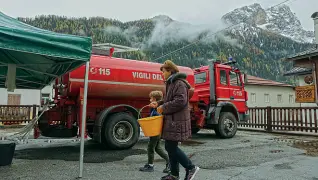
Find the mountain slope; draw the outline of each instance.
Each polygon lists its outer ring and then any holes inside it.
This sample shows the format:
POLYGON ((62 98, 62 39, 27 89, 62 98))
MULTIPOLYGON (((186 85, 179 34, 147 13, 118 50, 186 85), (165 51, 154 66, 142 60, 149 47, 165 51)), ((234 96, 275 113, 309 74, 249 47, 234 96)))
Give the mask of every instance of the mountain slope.
POLYGON ((171 59, 180 65, 192 67, 196 67, 208 64, 207 59, 219 59, 226 62, 230 56, 237 60, 237 66, 247 73, 260 77, 287 83, 291 83, 293 81, 282 76, 283 72, 291 68, 291 64, 279 60, 289 55, 306 50, 313 45, 309 43, 302 43, 305 41, 296 41, 286 36, 276 32, 275 29, 270 30, 268 26, 260 28, 261 25, 270 23, 275 24, 275 20, 274 16, 270 19, 267 12, 255 3, 252 7, 244 7, 240 10, 235 10, 223 16, 222 20, 228 23, 240 23, 230 30, 215 34, 215 32, 229 25, 220 24, 201 26, 196 26, 186 23, 176 21, 167 16, 157 16, 153 18, 133 21, 124 23, 116 20, 99 17, 89 18, 68 18, 57 16, 39 16, 33 19, 27 18, 19 18, 21 21, 37 27, 57 32, 88 36, 92 37, 94 43, 104 43, 106 42, 142 48, 142 52, 135 52, 115 54, 120 57, 143 60, 162 62, 167 59, 171 59), (179 50, 178 49, 187 45, 196 41, 192 46, 179 50), (239 21, 244 17, 248 17, 246 21, 239 21), (173 51, 175 52, 167 56, 161 57, 173 51))
POLYGON ((271 31, 292 39, 298 42, 305 43, 312 43, 314 38, 314 31, 306 31, 302 26, 299 20, 295 14, 291 10, 287 5, 282 5, 266 10, 263 9, 260 4, 254 3, 254 4, 236 9, 224 15, 222 18, 223 21, 229 24, 234 24, 243 22, 248 24, 252 26, 261 28, 265 30, 271 31))

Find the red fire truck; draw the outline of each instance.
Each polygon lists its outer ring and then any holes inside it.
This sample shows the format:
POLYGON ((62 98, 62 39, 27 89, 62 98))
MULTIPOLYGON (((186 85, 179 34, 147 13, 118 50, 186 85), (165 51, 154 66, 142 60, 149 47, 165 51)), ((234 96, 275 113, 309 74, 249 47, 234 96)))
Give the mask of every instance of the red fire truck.
MULTIPOLYGON (((130 60, 112 57, 110 52, 110 55, 92 55, 90 63, 90 68, 88 84, 86 133, 90 138, 112 149, 126 149, 135 145, 140 137, 140 129, 137 121, 139 109, 150 103, 148 93, 153 90, 161 90, 164 92, 164 84, 160 69, 161 64, 157 63, 142 61, 130 60)), ((214 129, 217 135, 223 138, 230 138, 234 136, 237 130, 237 122, 248 119, 246 102, 247 96, 244 86, 243 80, 239 70, 228 65, 214 62, 210 65, 194 69, 179 66, 179 70, 188 75, 187 79, 195 91, 190 101, 193 126, 192 130, 194 134, 202 128, 210 128, 214 129)), ((38 128, 42 136, 51 137, 72 137, 79 136, 81 121, 85 67, 83 66, 55 80, 54 91, 54 100, 47 111, 43 113, 38 123, 38 128)), ((148 111, 147 109, 141 113, 142 118, 147 115, 148 111)))
POLYGON ((194 134, 203 128, 210 129, 214 129, 216 135, 222 138, 231 138, 236 134, 238 122, 246 122, 250 118, 247 105, 248 95, 244 88, 245 75, 241 73, 239 69, 229 65, 237 63, 235 61, 231 61, 224 63, 222 63, 218 62, 212 62, 209 66, 205 66, 195 69, 194 68, 195 80, 195 91, 193 96, 190 100, 192 108, 192 133, 194 134))

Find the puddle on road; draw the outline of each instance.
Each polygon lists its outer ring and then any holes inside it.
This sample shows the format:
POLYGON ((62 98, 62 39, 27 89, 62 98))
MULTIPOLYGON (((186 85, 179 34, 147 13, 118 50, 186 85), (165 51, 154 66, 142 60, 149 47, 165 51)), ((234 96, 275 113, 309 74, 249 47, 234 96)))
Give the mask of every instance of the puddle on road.
POLYGON ((275 164, 274 167, 276 169, 282 170, 287 169, 293 169, 290 165, 290 163, 283 163, 281 164, 275 164))
POLYGON ((285 152, 283 150, 270 150, 270 153, 276 153, 285 152))
POLYGON ((245 143, 247 143, 251 141, 249 140, 243 140, 240 142, 245 143))
MULTIPOLYGON (((77 146, 64 146, 60 147, 38 148, 29 149, 15 150, 14 158, 18 159, 39 160, 44 160, 48 159, 53 160, 78 161, 80 148, 77 146)), ((119 151, 111 150, 103 150, 99 144, 86 144, 84 152, 84 163, 103 163, 108 162, 119 161, 129 156, 136 155, 145 154, 148 152, 143 149, 137 149, 117 150, 119 151)))

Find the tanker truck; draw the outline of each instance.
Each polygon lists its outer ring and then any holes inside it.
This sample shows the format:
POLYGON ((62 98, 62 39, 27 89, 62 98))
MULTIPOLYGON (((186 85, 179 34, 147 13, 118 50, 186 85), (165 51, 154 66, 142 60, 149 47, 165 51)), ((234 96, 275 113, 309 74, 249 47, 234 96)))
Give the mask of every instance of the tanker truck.
MULTIPOLYGON (((161 64, 157 63, 117 58, 107 55, 91 55, 88 84, 86 125, 85 132, 90 138, 106 147, 113 149, 125 149, 130 148, 136 144, 140 136, 140 129, 137 118, 147 116, 149 109, 145 108, 145 110, 139 114, 139 109, 148 104, 149 104, 149 92, 153 90, 161 90, 165 92, 164 80, 160 71, 161 64)), ((187 74, 187 79, 191 86, 196 89, 190 100, 191 115, 192 121, 192 132, 196 133, 202 128, 210 128, 214 129, 217 135, 223 138, 230 138, 234 136, 236 132, 238 122, 247 119, 247 107, 246 105, 247 97, 239 70, 235 69, 228 65, 217 62, 213 62, 211 65, 193 69, 186 67, 178 66, 180 71, 187 74), (232 86, 230 79, 230 73, 238 75, 236 80, 240 83, 238 86, 232 86)), ((81 119, 83 96, 85 65, 84 65, 56 79, 54 88, 54 100, 49 107, 39 119, 37 128, 42 136, 51 137, 75 137, 80 135, 81 119)))

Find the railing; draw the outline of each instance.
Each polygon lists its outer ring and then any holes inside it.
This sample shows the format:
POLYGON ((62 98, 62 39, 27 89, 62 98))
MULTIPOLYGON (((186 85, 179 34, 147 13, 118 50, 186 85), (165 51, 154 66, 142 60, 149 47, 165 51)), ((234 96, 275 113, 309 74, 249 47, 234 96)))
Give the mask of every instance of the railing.
POLYGON ((6 125, 14 125, 25 124, 32 120, 36 115, 38 110, 38 107, 40 106, 34 105, 0 105, 0 126, 1 124, 6 125))
POLYGON ((249 108, 250 118, 248 122, 238 124, 240 127, 266 130, 267 132, 278 131, 292 131, 305 132, 318 133, 318 127, 317 123, 318 119, 318 107, 257 107, 253 108, 249 108))

